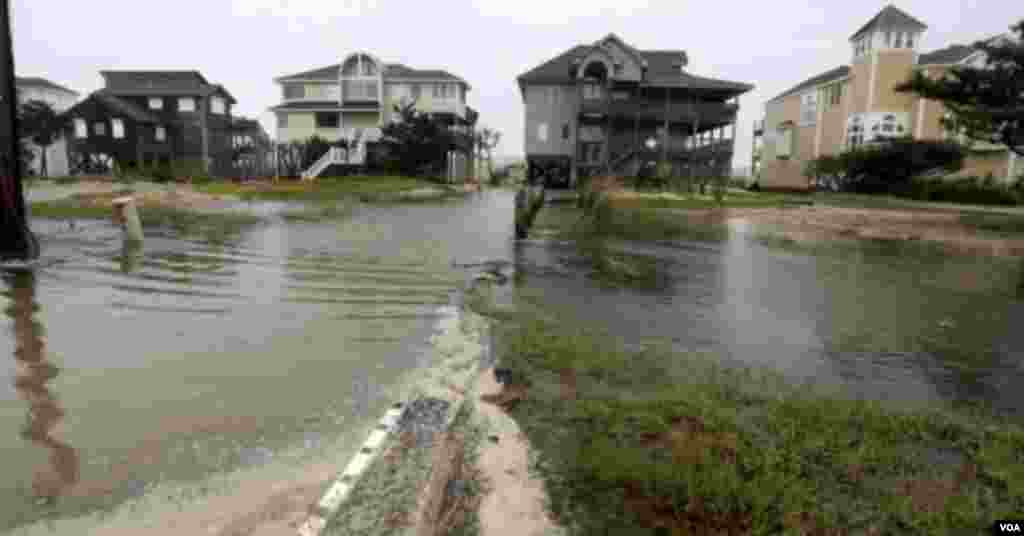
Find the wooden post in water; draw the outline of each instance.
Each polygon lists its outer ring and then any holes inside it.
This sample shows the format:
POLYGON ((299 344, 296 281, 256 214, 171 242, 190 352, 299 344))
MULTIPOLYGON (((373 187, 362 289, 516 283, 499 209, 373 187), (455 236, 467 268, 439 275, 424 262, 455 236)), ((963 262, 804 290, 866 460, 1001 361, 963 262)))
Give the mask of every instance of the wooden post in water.
POLYGON ((9 0, 0 0, 0 260, 29 260, 39 257, 39 246, 28 225, 22 182, 20 131, 18 123, 18 103, 16 91, 13 50, 10 26, 9 0))

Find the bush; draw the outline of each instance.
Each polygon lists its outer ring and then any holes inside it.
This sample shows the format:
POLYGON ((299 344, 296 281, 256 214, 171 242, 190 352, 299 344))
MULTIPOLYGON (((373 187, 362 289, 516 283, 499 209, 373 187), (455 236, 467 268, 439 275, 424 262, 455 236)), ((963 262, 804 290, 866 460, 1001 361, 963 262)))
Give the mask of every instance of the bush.
POLYGON ((1013 206, 1024 202, 1024 184, 1017 182, 1013 184, 996 184, 994 177, 990 175, 983 178, 975 177, 969 177, 955 180, 933 179, 919 179, 912 182, 910 186, 894 193, 900 196, 918 200, 956 203, 1013 206))
POLYGON ((954 142, 922 141, 905 138, 894 138, 863 148, 858 148, 836 155, 826 155, 808 162, 804 171, 805 175, 814 179, 817 187, 827 190, 858 193, 895 193, 899 190, 908 188, 915 178, 939 172, 953 172, 961 170, 965 154, 962 147, 954 142))

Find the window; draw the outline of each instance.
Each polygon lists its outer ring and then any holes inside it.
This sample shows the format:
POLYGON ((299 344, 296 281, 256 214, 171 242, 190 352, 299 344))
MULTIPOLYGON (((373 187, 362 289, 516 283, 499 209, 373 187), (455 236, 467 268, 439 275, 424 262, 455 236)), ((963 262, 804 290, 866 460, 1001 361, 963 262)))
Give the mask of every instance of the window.
POLYGON ((87 124, 85 119, 77 118, 74 121, 74 129, 76 138, 88 138, 88 133, 87 124))
POLYGON ((817 94, 814 92, 810 92, 802 96, 801 100, 800 117, 800 125, 803 126, 815 124, 817 119, 817 94))
POLYGON ((902 48, 903 44, 903 40, 904 32, 897 32, 895 38, 893 46, 895 48, 902 48))
POLYGON ((906 48, 911 49, 913 49, 914 45, 914 34, 912 33, 908 33, 906 37, 906 41, 905 42, 906 48))
POLYGON ((179 98, 178 103, 178 110, 182 112, 191 112, 195 111, 195 100, 190 97, 185 97, 183 98, 179 98))
POLYGON ((777 132, 776 157, 779 159, 789 159, 793 153, 794 125, 790 122, 780 126, 777 132))
POLYGON ((378 84, 376 80, 343 80, 343 91, 345 100, 376 100, 378 97, 378 84))
POLYGON ((288 128, 288 114, 279 114, 278 117, 278 128, 288 128))
POLYGON ((106 135, 106 124, 103 122, 95 122, 94 125, 94 134, 98 136, 102 136, 106 135))
POLYGON ((583 85, 583 99, 599 99, 603 98, 603 89, 601 85, 592 83, 588 83, 583 85))
POLYGON ((892 41, 892 32, 890 31, 886 31, 885 34, 885 47, 891 47, 892 41))
POLYGON ((567 141, 570 137, 570 127, 568 123, 564 123, 562 129, 562 139, 567 141))
POLYGON ((154 97, 149 99, 149 108, 155 110, 159 110, 163 108, 163 99, 154 97))
POLYGON ((166 141, 166 131, 165 127, 161 126, 156 126, 154 136, 155 141, 160 142, 166 141))
POLYGON ((435 84, 433 87, 433 98, 440 100, 453 100, 456 96, 456 84, 435 84))
POLYGON ((114 138, 118 139, 122 139, 125 137, 124 128, 124 123, 122 119, 112 119, 112 134, 114 138))
POLYGON ((820 99, 823 110, 827 111, 841 104, 841 100, 843 88, 843 84, 841 82, 825 86, 822 90, 820 99))
POLYGON ((339 128, 340 114, 336 112, 318 112, 315 114, 316 126, 318 128, 339 128))
POLYGON ((284 99, 300 99, 305 98, 305 87, 300 84, 290 84, 284 86, 284 99))
POLYGON ((211 100, 211 112, 215 114, 225 114, 226 112, 225 99, 218 97, 213 97, 211 100))
POLYGON ((340 100, 340 87, 336 84, 331 84, 324 87, 324 98, 331 100, 340 100))
POLYGON ((620 63, 616 63, 613 68, 614 77, 615 76, 621 76, 623 73, 624 69, 622 64, 620 63))
POLYGON ((548 138, 548 127, 547 123, 542 123, 538 125, 537 139, 542 142, 546 142, 548 138))
POLYGON ((585 125, 579 127, 578 135, 581 141, 601 141, 603 138, 603 133, 600 126, 592 125, 585 125))

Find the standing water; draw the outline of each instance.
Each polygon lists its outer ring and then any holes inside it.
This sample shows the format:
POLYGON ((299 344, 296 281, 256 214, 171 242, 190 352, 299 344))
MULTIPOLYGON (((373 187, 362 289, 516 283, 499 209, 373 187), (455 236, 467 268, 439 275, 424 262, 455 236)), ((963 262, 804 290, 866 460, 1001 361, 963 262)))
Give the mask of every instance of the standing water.
MULTIPOLYGON (((33 222, 44 248, 44 266, 35 270, 4 273, 0 295, 4 312, 0 351, 9 356, 0 367, 0 474, 0 531, 107 510, 132 498, 154 496, 171 502, 202 494, 210 475, 258 468, 295 452, 322 450, 353 441, 389 400, 397 383, 432 356, 429 338, 438 319, 450 309, 469 274, 457 265, 483 259, 509 259, 512 234, 512 197, 498 191, 451 203, 361 208, 344 220, 292 224, 279 219, 225 237, 220 232, 207 239, 149 227, 143 251, 121 250, 119 230, 108 222, 33 222)), ((346 452, 333 452, 331 459, 346 460, 346 452)))

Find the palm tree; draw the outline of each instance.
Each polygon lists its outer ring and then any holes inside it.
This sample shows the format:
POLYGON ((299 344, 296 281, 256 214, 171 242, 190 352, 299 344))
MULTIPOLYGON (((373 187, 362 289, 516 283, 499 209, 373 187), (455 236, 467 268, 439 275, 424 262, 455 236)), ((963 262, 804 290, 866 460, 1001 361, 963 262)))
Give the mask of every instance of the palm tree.
POLYGON ((31 100, 21 105, 21 122, 22 132, 35 144, 41 147, 40 176, 48 176, 47 149, 57 140, 66 123, 66 117, 56 112, 49 103, 38 100, 31 100))

